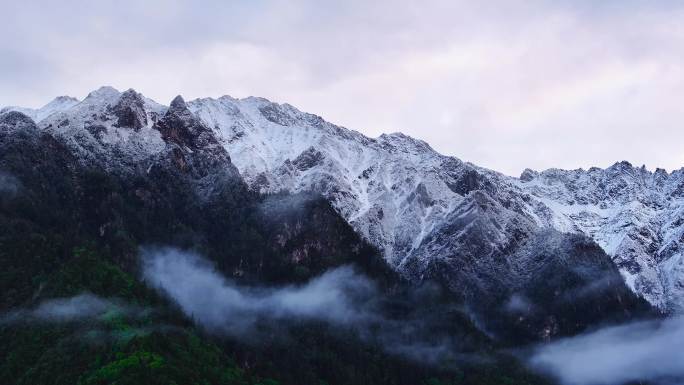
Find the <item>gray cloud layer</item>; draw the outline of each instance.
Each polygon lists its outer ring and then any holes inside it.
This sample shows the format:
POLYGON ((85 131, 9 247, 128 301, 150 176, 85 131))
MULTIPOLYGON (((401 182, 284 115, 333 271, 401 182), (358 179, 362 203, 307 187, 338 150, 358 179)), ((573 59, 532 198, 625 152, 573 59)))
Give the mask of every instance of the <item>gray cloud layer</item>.
POLYGON ((606 328, 587 334, 563 340, 539 347, 530 360, 533 366, 551 373, 556 376, 566 385, 609 385, 626 383, 632 381, 652 381, 659 384, 681 384, 684 380, 684 318, 679 317, 662 321, 641 322, 627 325, 606 328))
POLYGON ((257 95, 292 104, 373 136, 382 132, 401 131, 426 140, 442 152, 516 175, 524 168, 606 166, 622 159, 652 167, 678 168, 684 165, 684 156, 677 145, 684 139, 680 124, 684 117, 680 104, 684 91, 684 6, 677 2, 602 1, 547 1, 511 2, 503 0, 484 2, 434 0, 417 3, 409 1, 275 1, 242 2, 209 0, 158 2, 69 0, 60 2, 4 2, 0 35, 10 37, 0 42, 0 105, 15 104, 37 106, 64 92, 79 97, 106 83, 121 89, 132 87, 163 103, 179 92, 189 98, 227 94, 239 97, 257 95))

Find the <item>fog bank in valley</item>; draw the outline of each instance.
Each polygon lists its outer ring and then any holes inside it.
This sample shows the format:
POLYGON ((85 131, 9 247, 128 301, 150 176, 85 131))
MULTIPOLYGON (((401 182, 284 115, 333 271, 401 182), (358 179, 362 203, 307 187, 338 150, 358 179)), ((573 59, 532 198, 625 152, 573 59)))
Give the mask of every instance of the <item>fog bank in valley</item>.
POLYGON ((593 332, 557 341, 537 348, 530 359, 530 364, 534 367, 554 375, 566 385, 609 385, 620 384, 632 381, 650 381, 657 384, 680 384, 684 382, 684 318, 677 317, 665 320, 646 321, 604 328, 593 332))

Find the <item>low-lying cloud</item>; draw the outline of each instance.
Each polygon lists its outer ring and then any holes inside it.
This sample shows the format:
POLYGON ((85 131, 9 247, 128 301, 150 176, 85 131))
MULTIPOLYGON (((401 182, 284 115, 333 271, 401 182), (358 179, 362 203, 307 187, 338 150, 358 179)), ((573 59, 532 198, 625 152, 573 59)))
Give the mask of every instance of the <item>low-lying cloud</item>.
POLYGON ((662 384, 684 383, 684 318, 678 317, 666 320, 638 322, 626 325, 605 328, 594 332, 562 340, 537 348, 530 360, 532 366, 556 376, 566 385, 609 385, 626 383, 632 381, 649 381, 662 384))
POLYGON ((115 311, 123 314, 136 316, 142 314, 145 310, 124 304, 119 301, 107 299, 88 293, 84 293, 71 297, 49 299, 44 301, 32 308, 26 308, 15 310, 6 314, 0 318, 0 323, 11 323, 31 321, 48 322, 71 322, 97 318, 111 311, 115 311))
POLYGON ((527 314, 535 310, 535 305, 525 296, 521 294, 515 293, 506 301, 504 305, 504 309, 507 313, 512 314, 518 314, 522 315, 527 314))
POLYGON ((258 337, 262 327, 284 327, 300 321, 311 321, 322 322, 332 327, 351 331, 362 340, 380 345, 385 351, 425 363, 436 363, 463 357, 458 351, 456 342, 451 336, 439 335, 429 326, 431 314, 423 314, 407 319, 392 319, 383 315, 381 306, 384 296, 370 279, 347 266, 333 269, 301 285, 290 285, 275 287, 251 287, 240 285, 217 272, 212 264, 195 254, 171 248, 142 249, 143 274, 146 281, 174 300, 187 315, 211 332, 225 335, 248 342, 258 337))
POLYGON ((193 254, 174 249, 152 250, 143 251, 144 266, 143 271, 145 279, 155 287, 174 299, 184 312, 210 330, 226 333, 235 336, 241 336, 252 331, 260 320, 304 319, 325 321, 336 324, 353 324, 370 319, 374 315, 368 310, 369 303, 377 291, 372 282, 356 273, 348 266, 329 271, 302 286, 287 286, 275 288, 251 287, 241 287, 217 273, 210 263, 193 254))

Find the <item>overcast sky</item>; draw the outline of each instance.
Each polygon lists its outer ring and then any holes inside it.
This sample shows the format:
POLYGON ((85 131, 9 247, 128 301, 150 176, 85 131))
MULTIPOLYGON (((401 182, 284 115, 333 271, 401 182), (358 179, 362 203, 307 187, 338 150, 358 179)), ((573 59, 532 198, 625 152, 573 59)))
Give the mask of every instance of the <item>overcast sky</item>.
POLYGON ((684 6, 672 1, 425 1, 224 1, 0 1, 0 105, 40 106, 60 94, 82 97, 103 84, 123 90, 133 88, 165 105, 178 93, 189 99, 204 96, 262 96, 278 102, 285 102, 370 136, 399 131, 426 140, 438 151, 516 176, 526 167, 537 169, 607 166, 619 160, 672 170, 684 166, 684 6))

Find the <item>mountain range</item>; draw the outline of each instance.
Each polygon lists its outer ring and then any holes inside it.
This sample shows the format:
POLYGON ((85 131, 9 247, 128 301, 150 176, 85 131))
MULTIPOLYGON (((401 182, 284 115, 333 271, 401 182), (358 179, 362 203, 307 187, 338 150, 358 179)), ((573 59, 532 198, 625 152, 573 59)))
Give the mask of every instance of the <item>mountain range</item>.
MULTIPOLYGON (((328 122, 318 116, 300 111, 291 105, 274 103, 262 98, 237 99, 225 96, 216 99, 204 98, 185 102, 178 97, 170 105, 187 104, 188 111, 213 131, 208 145, 225 149, 231 161, 250 189, 262 193, 291 192, 312 192, 323 195, 350 225, 365 239, 380 250, 389 265, 411 281, 444 274, 444 267, 479 264, 500 271, 495 279, 505 281, 516 275, 512 266, 487 266, 486 261, 523 251, 525 246, 536 234, 553 232, 583 235, 594 241, 611 257, 629 288, 663 312, 678 312, 684 305, 684 270, 682 266, 684 239, 684 168, 670 173, 659 168, 654 172, 623 161, 605 169, 596 168, 571 170, 550 169, 541 172, 525 169, 519 177, 511 177, 434 151, 427 143, 399 133, 384 134, 375 139, 328 122)), ((5 107, 2 112, 19 111, 34 119, 38 126, 66 139, 85 161, 92 157, 103 157, 109 168, 127 167, 163 150, 165 133, 153 127, 169 109, 132 90, 120 92, 110 87, 103 87, 91 93, 82 101, 62 95, 40 109, 5 107)), ((455 290, 468 290, 474 296, 485 283, 471 274, 466 285, 462 278, 451 283, 455 290)))

